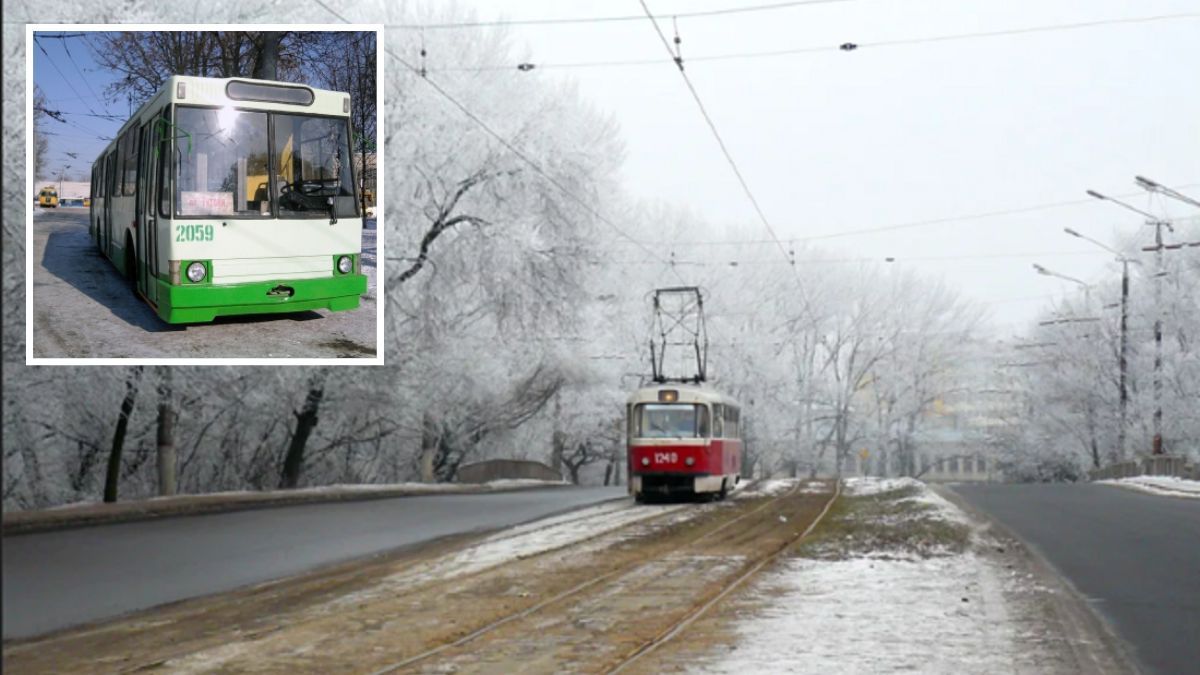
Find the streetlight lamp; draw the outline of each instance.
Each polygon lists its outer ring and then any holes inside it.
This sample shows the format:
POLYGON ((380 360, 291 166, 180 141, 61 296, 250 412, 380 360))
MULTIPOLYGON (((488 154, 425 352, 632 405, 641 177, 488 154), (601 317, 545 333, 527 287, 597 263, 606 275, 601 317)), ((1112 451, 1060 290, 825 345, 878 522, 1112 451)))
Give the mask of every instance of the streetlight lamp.
MULTIPOLYGON (((1141 215, 1146 219, 1146 224, 1155 228, 1155 248, 1158 273, 1155 277, 1155 300, 1156 314, 1154 327, 1155 339, 1154 387, 1155 410, 1153 420, 1154 432, 1152 448, 1152 455, 1163 455, 1162 418, 1162 322, 1163 309, 1161 299, 1161 278, 1165 273, 1163 267, 1163 252, 1162 229, 1165 226, 1173 231, 1170 222, 1116 199, 1091 190, 1087 190, 1088 195, 1104 201, 1109 201, 1141 215)), ((1137 182, 1150 191, 1150 184, 1158 185, 1141 177, 1137 182)))
POLYGON ((1200 202, 1177 191, 1142 176, 1135 176, 1135 182, 1141 187, 1151 192, 1155 192, 1188 204, 1193 206, 1200 207, 1200 202))
POLYGON ((1091 287, 1091 285, 1079 279, 1050 270, 1034 262, 1033 267, 1038 274, 1055 277, 1076 283, 1084 287, 1086 293, 1091 287))
POLYGON ((1091 242, 1114 254, 1116 258, 1122 265, 1122 290, 1120 306, 1121 310, 1119 348, 1119 417, 1118 440, 1118 460, 1123 462, 1125 455, 1128 391, 1127 393, 1127 327, 1129 286, 1129 263, 1139 261, 1133 261, 1117 251, 1097 240, 1082 234, 1068 227, 1063 229, 1066 234, 1091 242))

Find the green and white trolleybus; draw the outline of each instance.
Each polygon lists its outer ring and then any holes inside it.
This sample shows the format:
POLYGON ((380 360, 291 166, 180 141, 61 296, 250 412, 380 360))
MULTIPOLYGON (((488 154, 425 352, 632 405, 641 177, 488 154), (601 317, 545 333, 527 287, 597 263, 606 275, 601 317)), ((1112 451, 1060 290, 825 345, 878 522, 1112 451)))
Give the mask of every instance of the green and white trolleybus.
POLYGON ((126 123, 93 165, 90 232, 100 251, 112 261, 163 320, 172 323, 208 322, 221 315, 291 312, 323 308, 336 311, 357 308, 367 286, 360 265, 363 220, 350 150, 350 95, 295 84, 239 78, 224 79, 175 76, 126 123))

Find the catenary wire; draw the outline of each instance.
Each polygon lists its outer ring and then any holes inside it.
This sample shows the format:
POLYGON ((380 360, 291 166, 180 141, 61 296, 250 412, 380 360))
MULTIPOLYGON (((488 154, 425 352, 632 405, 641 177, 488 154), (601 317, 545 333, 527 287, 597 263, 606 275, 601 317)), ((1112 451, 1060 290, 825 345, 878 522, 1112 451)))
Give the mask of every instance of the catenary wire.
MULTIPOLYGON (((645 20, 645 15, 614 15, 608 16, 547 18, 523 19, 508 19, 432 24, 384 24, 388 28, 415 30, 471 29, 476 28, 514 26, 537 26, 628 22, 645 20)), ((794 0, 760 5, 741 6, 658 15, 654 18, 664 18, 682 19, 711 17, 786 9, 803 6, 823 4, 838 4, 860 0, 794 0)))
MULTIPOLYGON (((584 199, 573 192, 555 178, 543 170, 540 165, 504 137, 435 81, 422 75, 419 69, 389 48, 385 47, 385 52, 410 71, 419 76, 421 80, 456 108, 477 126, 511 152, 541 177, 567 197, 581 206, 624 239, 636 243, 649 255, 665 265, 669 264, 659 253, 641 243, 584 199)), ((322 0, 312 0, 317 4, 345 23, 350 23, 345 17, 331 8, 322 0)), ((675 274, 679 276, 678 271, 672 268, 675 274)))
MULTIPOLYGON (((688 62, 711 62, 779 57, 841 51, 856 51, 867 48, 881 48, 924 44, 1068 30, 1075 30, 1113 25, 1200 18, 1200 12, 1171 14, 1098 20, 988 31, 980 31, 924 37, 860 42, 844 42, 837 44, 793 48, 787 49, 688 56, 688 62)), ((639 58, 553 63, 492 64, 476 66, 451 66, 427 69, 430 72, 478 72, 541 69, 566 69, 638 67, 661 65, 661 59, 639 58)))

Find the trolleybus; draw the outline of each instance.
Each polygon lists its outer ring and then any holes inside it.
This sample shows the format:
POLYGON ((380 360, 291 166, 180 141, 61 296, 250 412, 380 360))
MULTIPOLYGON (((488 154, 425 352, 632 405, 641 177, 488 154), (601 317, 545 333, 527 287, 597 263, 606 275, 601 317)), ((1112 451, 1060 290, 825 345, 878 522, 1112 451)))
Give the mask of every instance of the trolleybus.
POLYGON ((707 387, 669 384, 640 388, 629 399, 627 409, 628 431, 627 459, 628 463, 629 490, 639 502, 661 496, 708 496, 722 499, 740 480, 742 452, 740 408, 736 401, 707 387))
POLYGON ((363 219, 360 210, 350 144, 350 95, 289 83, 249 79, 173 76, 123 127, 93 165, 89 229, 96 244, 163 320, 172 323, 211 322, 216 316, 326 309, 334 311, 357 308, 367 286, 360 264, 363 219))

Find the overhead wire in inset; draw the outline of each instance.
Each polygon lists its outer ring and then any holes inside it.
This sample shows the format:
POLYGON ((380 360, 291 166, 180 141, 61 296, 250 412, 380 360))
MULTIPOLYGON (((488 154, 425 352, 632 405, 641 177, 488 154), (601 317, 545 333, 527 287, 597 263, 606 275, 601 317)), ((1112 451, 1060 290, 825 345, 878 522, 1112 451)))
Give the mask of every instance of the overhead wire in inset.
POLYGON ((39 38, 35 33, 34 38, 35 44, 46 57, 47 60, 60 76, 65 84, 82 100, 89 111, 97 116, 101 116, 97 112, 87 101, 87 97, 85 97, 76 89, 71 81, 59 67, 39 40, 39 38))

